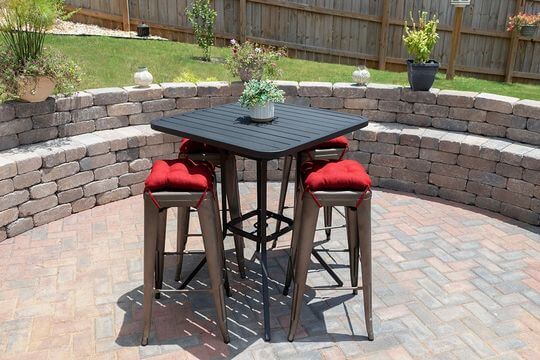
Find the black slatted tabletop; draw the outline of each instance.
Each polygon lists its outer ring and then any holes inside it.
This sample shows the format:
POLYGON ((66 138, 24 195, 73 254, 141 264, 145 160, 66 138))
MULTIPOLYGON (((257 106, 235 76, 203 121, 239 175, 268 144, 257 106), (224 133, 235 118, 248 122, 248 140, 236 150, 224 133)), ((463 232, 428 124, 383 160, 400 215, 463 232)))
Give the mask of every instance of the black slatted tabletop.
POLYGON ((199 110, 153 121, 150 127, 162 132, 203 142, 242 156, 255 159, 268 160, 294 154, 308 149, 320 143, 338 136, 343 135, 364 127, 368 124, 368 120, 359 116, 315 108, 286 104, 275 104, 275 119, 268 123, 259 123, 251 122, 248 117, 248 110, 235 103, 212 108, 199 110))

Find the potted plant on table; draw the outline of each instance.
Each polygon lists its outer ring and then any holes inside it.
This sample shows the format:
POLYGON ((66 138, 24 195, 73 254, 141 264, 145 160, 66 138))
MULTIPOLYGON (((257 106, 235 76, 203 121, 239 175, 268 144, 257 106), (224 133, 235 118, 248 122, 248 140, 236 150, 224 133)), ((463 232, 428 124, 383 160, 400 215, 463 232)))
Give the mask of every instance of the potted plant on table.
POLYGON ((265 76, 268 78, 274 78, 281 74, 277 61, 286 54, 283 49, 277 49, 270 47, 264 47, 248 41, 241 44, 232 38, 231 43, 231 53, 227 59, 226 65, 233 76, 239 76, 243 82, 247 82, 253 79, 260 80, 265 76))
POLYGON ((439 62, 429 58, 439 38, 437 31, 437 26, 439 22, 436 16, 428 19, 428 12, 420 12, 417 24, 411 15, 412 24, 410 29, 406 21, 405 26, 403 40, 409 54, 414 58, 407 60, 408 78, 412 90, 417 91, 428 91, 434 83, 435 77, 439 68, 439 62))
POLYGON ((537 30, 538 24, 540 24, 540 13, 538 14, 519 13, 517 15, 509 17, 507 25, 507 31, 511 32, 515 30, 519 31, 522 36, 527 37, 533 37, 537 30))
POLYGON ((26 101, 33 102, 43 101, 56 90, 63 92, 71 92, 79 81, 77 66, 62 55, 51 52, 44 48, 46 31, 51 28, 57 18, 62 17, 63 13, 63 3, 59 0, 0 0, 0 38, 2 42, 0 48, 0 84, 3 88, 3 98, 19 98, 26 101))
POLYGON ((251 120, 255 122, 267 122, 273 120, 274 116, 274 103, 280 103, 284 102, 284 91, 279 89, 275 84, 268 80, 257 80, 253 79, 246 83, 245 88, 239 100, 241 106, 249 109, 251 120))

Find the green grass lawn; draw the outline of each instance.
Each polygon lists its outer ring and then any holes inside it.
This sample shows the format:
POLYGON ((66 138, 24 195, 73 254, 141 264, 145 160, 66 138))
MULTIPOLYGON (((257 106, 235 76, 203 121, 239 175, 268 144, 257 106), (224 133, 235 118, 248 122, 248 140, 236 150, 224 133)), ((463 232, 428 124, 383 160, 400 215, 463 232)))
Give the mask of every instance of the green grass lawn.
MULTIPOLYGON (((52 35, 47 37, 47 46, 61 51, 80 65, 84 73, 80 89, 114 86, 123 86, 132 84, 132 75, 138 66, 147 66, 157 82, 169 82, 186 74, 190 74, 200 81, 210 78, 220 80, 237 80, 229 74, 222 63, 229 50, 225 48, 213 48, 212 56, 218 60, 208 64, 196 59, 202 55, 200 49, 194 45, 167 41, 123 39, 93 36, 56 36, 52 35)), ((350 82, 354 67, 350 66, 291 59, 285 59, 280 62, 283 70, 282 79, 304 81, 350 82)), ((510 84, 476 79, 471 77, 457 77, 452 81, 444 80, 444 74, 439 74, 434 87, 442 89, 451 89, 484 92, 540 100, 540 85, 510 84)), ((371 70, 373 82, 404 85, 408 85, 406 73, 371 70)))

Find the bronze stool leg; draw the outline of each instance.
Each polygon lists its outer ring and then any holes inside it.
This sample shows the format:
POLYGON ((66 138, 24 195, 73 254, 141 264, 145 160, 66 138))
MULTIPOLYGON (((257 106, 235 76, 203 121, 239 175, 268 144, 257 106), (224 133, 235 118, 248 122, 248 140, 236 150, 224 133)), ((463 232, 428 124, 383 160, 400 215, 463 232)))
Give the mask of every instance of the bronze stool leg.
MULTIPOLYGON (((227 158, 226 172, 225 176, 227 177, 226 182, 226 191, 230 214, 231 218, 236 218, 241 217, 240 197, 239 192, 237 172, 236 159, 234 155, 229 155, 227 158)), ((234 234, 235 249, 239 271, 241 279, 246 277, 245 271, 244 248, 244 239, 239 235, 234 234)), ((241 222, 238 226, 242 226, 241 222)))
POLYGON ((325 228, 325 233, 327 237, 327 239, 330 239, 331 231, 332 230, 328 228, 332 226, 332 215, 333 207, 331 206, 325 206, 324 209, 324 225, 326 229, 325 228))
MULTIPOLYGON (((286 196, 288 187, 288 183, 290 178, 290 174, 292 166, 293 156, 286 156, 284 159, 284 166, 283 170, 281 183, 279 200, 277 213, 282 216, 284 211, 285 206, 286 196)), ((280 231, 281 221, 278 220, 276 223, 276 231, 280 231)), ((276 240, 272 246, 275 247, 276 240)))
POLYGON ((144 346, 148 344, 148 338, 150 333, 154 284, 155 280, 154 276, 155 268, 156 251, 158 230, 158 210, 148 196, 144 194, 144 270, 143 301, 143 310, 144 328, 141 343, 144 346))
MULTIPOLYGON (((162 289, 163 280, 164 262, 164 253, 165 247, 166 233, 167 213, 168 209, 160 209, 158 216, 158 233, 157 242, 156 265, 156 280, 155 289, 162 289)), ((161 294, 158 292, 155 293, 155 298, 159 299, 161 294)))
POLYGON ((189 231, 190 211, 190 207, 178 207, 177 224, 177 246, 178 258, 176 272, 175 277, 175 281, 179 281, 181 277, 181 273, 183 264, 183 254, 185 250, 189 231))
MULTIPOLYGON (((356 208, 346 207, 346 224, 347 236, 349 251, 350 272, 351 282, 351 287, 358 287, 359 263, 359 249, 358 232, 357 219, 356 208)), ((358 292, 358 290, 353 290, 353 293, 355 296, 358 292)))
POLYGON ((218 211, 212 194, 208 193, 206 198, 200 205, 198 211, 199 219, 207 261, 211 287, 211 291, 215 304, 217 319, 217 324, 220 330, 225 343, 230 342, 226 321, 226 312, 224 299, 222 255, 221 246, 223 242, 223 238, 217 222, 219 218, 218 211))
POLYGON ((289 289, 292 281, 293 275, 295 256, 296 258, 297 247, 300 229, 300 225, 302 224, 302 210, 303 196, 302 192, 299 188, 296 193, 296 197, 297 201, 294 212, 294 219, 290 251, 287 268, 286 274, 286 278, 283 291, 283 295, 288 295, 289 289))
POLYGON ((369 198, 363 200, 357 210, 357 216, 359 241, 361 257, 362 277, 363 294, 364 302, 364 307, 366 326, 369 340, 374 340, 372 313, 372 267, 371 244, 371 199, 369 198))
POLYGON ((294 276, 295 283, 293 297, 288 340, 293 342, 300 317, 307 277, 311 254, 313 246, 316 229, 319 207, 311 197, 307 196, 303 201, 302 210, 301 222, 296 254, 294 262, 295 267, 294 276))

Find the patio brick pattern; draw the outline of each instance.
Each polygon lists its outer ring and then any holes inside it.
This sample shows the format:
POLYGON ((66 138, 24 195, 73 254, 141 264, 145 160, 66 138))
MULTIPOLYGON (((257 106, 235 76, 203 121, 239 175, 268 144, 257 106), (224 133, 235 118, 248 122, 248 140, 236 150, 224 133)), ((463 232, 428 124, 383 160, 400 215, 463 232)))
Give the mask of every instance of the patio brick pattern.
MULTIPOLYGON (((211 299, 203 293, 164 296, 154 306, 154 324, 149 347, 138 347, 142 328, 142 198, 137 196, 94 208, 36 228, 0 243, 0 358, 12 359, 73 358, 128 359, 136 358, 185 359, 343 359, 347 358, 390 359, 428 358, 433 359, 536 359, 540 358, 540 229, 476 208, 418 195, 375 190, 373 201, 374 306, 375 342, 366 341, 361 296, 353 297, 347 292, 327 291, 308 291, 302 317, 302 326, 294 343, 285 341, 291 299, 280 294, 287 257, 288 238, 281 240, 276 251, 270 252, 270 262, 273 336, 271 344, 262 341, 262 319, 259 289, 259 268, 252 243, 248 243, 248 280, 240 281, 234 264, 230 262, 233 296, 226 300, 231 338, 230 345, 222 344, 213 321, 214 313, 211 299)), ((241 189, 244 212, 255 206, 255 183, 243 183, 241 189)), ((346 247, 344 230, 334 230, 332 241, 325 243, 318 233, 321 246, 330 249, 346 247)), ((310 284, 331 283, 330 277, 314 263, 308 279, 310 284)), ((167 246, 172 249, 175 237, 175 212, 169 218, 167 246)), ((331 252, 331 263, 348 264, 347 253, 331 252)), ((174 258, 168 258, 166 283, 173 286, 174 258)), ((277 204, 278 184, 272 183, 269 190, 271 208, 277 204)), ((203 288, 208 284, 204 270, 192 286, 203 288)), ((348 279, 348 268, 336 264, 337 273, 348 279)), ((199 260, 188 256, 185 268, 192 268, 199 260)), ((200 241, 193 237, 189 243, 191 248, 200 248, 200 241)), ((198 231, 194 218, 191 223, 194 232, 198 231)), ((235 259, 229 249, 227 259, 235 259)), ((343 222, 335 212, 336 223, 343 222)))

